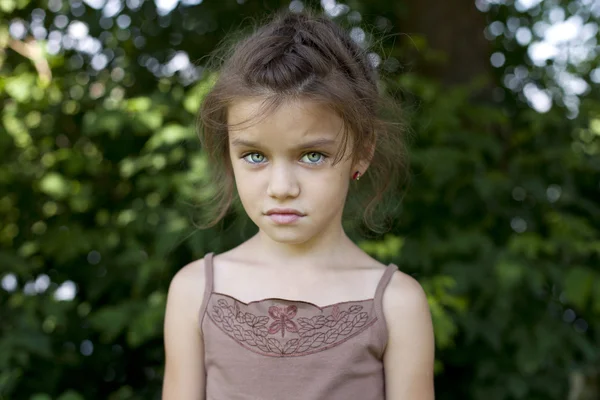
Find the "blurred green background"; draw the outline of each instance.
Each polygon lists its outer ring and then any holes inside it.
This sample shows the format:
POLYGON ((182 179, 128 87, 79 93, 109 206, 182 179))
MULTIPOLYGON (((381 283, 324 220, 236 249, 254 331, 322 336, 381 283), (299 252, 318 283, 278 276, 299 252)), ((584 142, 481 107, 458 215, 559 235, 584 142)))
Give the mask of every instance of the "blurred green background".
POLYGON ((403 102, 411 132, 412 181, 388 235, 364 238, 355 227, 350 233, 364 249, 384 262, 393 262, 420 281, 428 293, 436 331, 436 393, 439 400, 561 399, 584 400, 600 399, 600 58, 598 26, 600 7, 599 0, 403 0, 295 1, 253 0, 0 0, 0 400, 160 399, 163 368, 162 324, 168 283, 178 268, 210 251, 224 251, 252 234, 252 227, 231 216, 213 230, 197 230, 201 184, 206 181, 206 163, 194 131, 195 113, 211 82, 205 70, 208 55, 225 36, 282 7, 321 9, 351 32, 353 39, 369 50, 387 91, 403 102))

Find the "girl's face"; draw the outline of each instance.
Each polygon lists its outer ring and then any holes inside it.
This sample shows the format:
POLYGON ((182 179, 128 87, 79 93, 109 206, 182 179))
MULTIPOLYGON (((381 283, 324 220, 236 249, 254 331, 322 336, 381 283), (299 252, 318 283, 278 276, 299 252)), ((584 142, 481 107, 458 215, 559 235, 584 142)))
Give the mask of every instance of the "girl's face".
MULTIPOLYGON (((285 103, 257 123, 253 121, 250 125, 229 130, 229 151, 237 188, 242 204, 249 216, 261 231, 277 242, 289 244, 305 243, 341 229, 341 218, 351 176, 354 170, 347 151, 342 160, 333 165, 333 160, 342 145, 342 119, 322 105, 303 100, 285 103)), ((260 98, 236 101, 228 110, 228 124, 237 124, 249 119, 258 111, 261 104, 260 98)))

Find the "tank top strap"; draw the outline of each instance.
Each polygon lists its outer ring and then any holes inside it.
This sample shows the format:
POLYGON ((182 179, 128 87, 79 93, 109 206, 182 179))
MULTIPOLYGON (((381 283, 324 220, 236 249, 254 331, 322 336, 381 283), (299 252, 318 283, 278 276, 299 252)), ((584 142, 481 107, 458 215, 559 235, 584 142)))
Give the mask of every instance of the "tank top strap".
POLYGON ((394 272, 398 270, 397 266, 393 264, 389 264, 386 268, 377 286, 375 294, 375 303, 381 305, 383 294, 394 272))
POLYGON ((204 256, 204 263, 205 283, 203 299, 202 303, 199 310, 199 324, 201 329, 205 313, 208 306, 208 303, 213 291, 214 272, 213 263, 213 259, 214 253, 210 252, 204 256))
POLYGON ((205 298, 207 294, 210 295, 213 291, 214 272, 213 261, 214 253, 211 252, 205 255, 204 259, 205 269, 205 298))
POLYGON ((380 345, 381 351, 381 356, 383 356, 388 337, 388 332, 383 309, 383 294, 392 277, 394 272, 398 271, 398 267, 394 264, 389 264, 385 270, 377 286, 374 299, 374 305, 373 303, 375 314, 379 322, 376 325, 377 329, 377 339, 380 345))

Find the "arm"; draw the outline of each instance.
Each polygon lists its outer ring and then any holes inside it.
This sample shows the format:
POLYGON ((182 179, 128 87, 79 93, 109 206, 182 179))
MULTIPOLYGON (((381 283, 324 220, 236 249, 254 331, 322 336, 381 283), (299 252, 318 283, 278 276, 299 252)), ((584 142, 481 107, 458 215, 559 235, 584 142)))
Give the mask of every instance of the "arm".
POLYGON ((425 293, 419 283, 411 277, 401 272, 395 272, 383 297, 383 309, 388 331, 388 341, 384 355, 384 362, 386 393, 386 399, 395 400, 434 400, 434 383, 433 379, 434 359, 434 337, 431 316, 425 293))
POLYGON ((166 360, 163 385, 162 400, 203 400, 205 395, 204 347, 199 324, 199 310, 203 299, 205 282, 203 260, 198 260, 183 267, 174 277, 169 286, 164 327, 164 334, 165 356, 166 360))

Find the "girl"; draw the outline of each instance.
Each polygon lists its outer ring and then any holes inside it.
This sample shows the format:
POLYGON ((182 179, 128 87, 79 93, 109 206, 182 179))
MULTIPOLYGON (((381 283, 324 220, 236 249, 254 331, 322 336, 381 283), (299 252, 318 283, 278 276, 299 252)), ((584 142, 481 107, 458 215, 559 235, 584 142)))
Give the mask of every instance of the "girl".
POLYGON ((364 209, 369 222, 373 207, 387 189, 394 188, 395 178, 406 172, 399 133, 379 118, 380 106, 376 73, 363 52, 341 28, 326 18, 307 13, 282 13, 233 48, 200 110, 203 146, 212 160, 220 205, 214 223, 225 215, 236 193, 245 211, 258 228, 257 234, 232 250, 216 255, 211 253, 181 269, 170 283, 165 321, 166 359, 163 400, 303 399, 308 400, 433 400, 434 346, 432 324, 426 297, 420 285, 392 264, 386 266, 371 258, 349 239, 342 226, 342 215, 351 180, 372 184, 371 201, 364 209))

